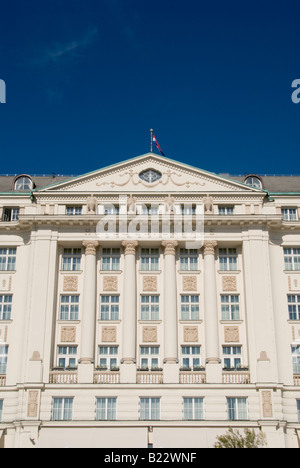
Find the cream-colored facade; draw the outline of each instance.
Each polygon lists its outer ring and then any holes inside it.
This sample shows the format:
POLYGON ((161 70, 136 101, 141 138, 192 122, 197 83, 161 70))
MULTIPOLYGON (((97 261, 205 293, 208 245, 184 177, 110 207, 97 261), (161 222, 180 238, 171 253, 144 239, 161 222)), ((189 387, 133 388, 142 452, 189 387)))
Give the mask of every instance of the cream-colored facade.
POLYGON ((288 178, 233 178, 213 174, 150 153, 80 177, 47 179, 24 176, 16 178, 0 177, 0 315, 0 447, 126 447, 183 448, 212 447, 216 439, 230 427, 264 430, 269 447, 299 447, 300 422, 300 178, 291 178, 295 187, 290 187, 288 178), (185 215, 193 227, 198 213, 203 215, 203 231, 200 244, 192 243, 178 234, 176 227, 181 226, 185 215), (148 238, 141 226, 152 224, 148 215, 152 216, 159 230, 148 238), (111 234, 104 220, 117 219, 118 236, 111 234), (169 232, 161 227, 165 215, 169 232), (127 232, 129 225, 133 226, 131 234, 127 232))

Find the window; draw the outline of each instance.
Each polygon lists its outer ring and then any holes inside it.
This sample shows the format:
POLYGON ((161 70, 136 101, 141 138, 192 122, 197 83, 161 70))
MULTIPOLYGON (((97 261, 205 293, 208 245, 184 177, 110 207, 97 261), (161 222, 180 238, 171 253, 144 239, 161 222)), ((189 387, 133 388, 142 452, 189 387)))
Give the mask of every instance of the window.
POLYGON ((12 300, 12 295, 0 295, 0 320, 11 320, 12 300))
POLYGON ((181 214, 184 215, 195 215, 196 213, 196 204, 192 204, 186 203, 180 205, 181 214))
POLYGON ((103 248, 102 255, 102 271, 119 271, 120 269, 120 249, 116 248, 103 248))
POLYGON ((159 249, 143 248, 141 250, 141 270, 144 271, 158 271, 159 267, 159 249))
POLYGON ((182 366, 183 370, 197 370, 201 365, 201 357, 200 355, 201 351, 201 347, 199 346, 182 346, 182 366))
POLYGON ((152 204, 150 205, 144 205, 144 203, 141 207, 141 214, 144 215, 158 215, 159 213, 159 206, 157 205, 152 204))
POLYGON ((300 320, 300 295, 288 295, 288 304, 289 316, 289 320, 300 320))
POLYGON ((298 219, 297 209, 295 208, 282 208, 281 210, 284 222, 285 221, 297 221, 298 219))
POLYGON ((146 321, 152 321, 159 320, 159 296, 157 295, 148 295, 146 296, 142 295, 141 298, 141 320, 146 321))
POLYGON ((67 206, 66 209, 66 215, 73 216, 83 215, 82 214, 82 206, 67 206))
POLYGON ((103 321, 118 321, 119 319, 119 296, 117 295, 105 295, 101 296, 101 310, 100 319, 103 321))
POLYGON ((0 400, 0 424, 2 422, 2 418, 3 408, 3 400, 0 400))
POLYGON ((300 271, 300 248, 284 248, 284 254, 285 270, 290 271, 300 271))
POLYGON ((183 398, 183 419, 186 420, 204 420, 204 399, 202 398, 183 398))
POLYGON ((245 184, 250 186, 256 188, 262 189, 262 182, 259 177, 255 176, 248 176, 245 180, 244 182, 245 184))
POLYGON ((117 399, 115 398, 97 398, 96 403, 96 420, 99 421, 111 421, 116 420, 116 407, 117 399))
POLYGON ((26 176, 21 176, 16 179, 14 185, 14 189, 17 191, 24 191, 28 190, 29 191, 33 189, 33 183, 30 177, 26 176))
POLYGON ((234 213, 234 206, 219 206, 218 209, 219 215, 233 215, 234 213))
POLYGON ((228 419, 232 421, 237 420, 246 420, 248 419, 247 398, 227 398, 228 418, 228 419))
POLYGON ((77 346, 58 346, 58 367, 65 369, 68 368, 76 368, 77 366, 77 346))
POLYGON ((298 421, 300 424, 300 400, 297 400, 297 409, 298 421))
POLYGON ((60 314, 60 320, 71 321, 75 321, 79 319, 79 295, 62 295, 61 297, 60 314))
POLYGON ((73 417, 73 403, 74 399, 72 398, 53 398, 52 409, 52 420, 55 421, 72 421, 73 417))
POLYGON ((242 347, 240 346, 223 346, 223 360, 224 368, 227 369, 232 369, 236 370, 240 368, 242 364, 242 347))
POLYGON ((181 320, 188 320, 197 321, 200 319, 199 304, 199 295, 182 295, 181 298, 181 320))
POLYGON ((153 183, 161 179, 162 178, 162 174, 160 172, 153 169, 147 169, 149 170, 142 171, 139 175, 140 179, 148 183, 153 183))
POLYGON ((99 346, 99 366, 104 370, 113 370, 118 368, 118 346, 99 346))
POLYGON ((150 347, 141 346, 140 349, 140 361, 141 369, 155 369, 159 368, 159 347, 154 347, 150 346, 150 347))
POLYGON ((236 320, 240 320, 240 312, 239 299, 239 295, 221 295, 221 304, 222 320, 225 321, 236 320))
POLYGON ((19 207, 14 207, 16 208, 3 208, 3 212, 2 221, 5 222, 9 222, 18 221, 19 217, 19 213, 20 211, 19 207))
POLYGON ((62 270, 65 271, 80 271, 81 269, 81 262, 82 252, 80 248, 66 248, 63 253, 62 262, 62 270))
POLYGON ((237 250, 234 248, 220 248, 219 251, 219 269, 222 271, 236 271, 237 269, 237 250))
POLYGON ((8 345, 0 345, 0 375, 6 375, 7 368, 8 352, 8 345))
POLYGON ((180 270, 183 271, 194 271, 198 270, 198 250, 196 249, 180 249, 180 270))
POLYGON ((16 267, 16 249, 14 248, 0 248, 0 271, 15 271, 16 267))
POLYGON ((160 398, 140 398, 140 420, 160 420, 160 398))
POLYGON ((116 205, 111 204, 107 205, 104 205, 104 214, 107 215, 119 215, 120 210, 119 205, 116 205))
POLYGON ((293 373, 299 375, 300 373, 300 345, 293 345, 292 348, 292 357, 293 369, 293 373))

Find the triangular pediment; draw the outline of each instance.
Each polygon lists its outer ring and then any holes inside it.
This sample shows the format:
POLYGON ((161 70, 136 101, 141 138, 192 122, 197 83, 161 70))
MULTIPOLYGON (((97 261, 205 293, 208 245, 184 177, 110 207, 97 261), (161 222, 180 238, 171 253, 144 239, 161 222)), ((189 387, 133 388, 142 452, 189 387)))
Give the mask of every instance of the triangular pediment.
POLYGON ((70 192, 91 193, 96 194, 97 192, 120 193, 139 193, 147 191, 160 193, 164 192, 168 193, 177 192, 190 193, 194 192, 213 193, 227 192, 262 193, 263 191, 209 172, 186 165, 152 153, 148 153, 139 157, 104 168, 97 171, 74 178, 45 188, 40 191, 45 192, 70 192))

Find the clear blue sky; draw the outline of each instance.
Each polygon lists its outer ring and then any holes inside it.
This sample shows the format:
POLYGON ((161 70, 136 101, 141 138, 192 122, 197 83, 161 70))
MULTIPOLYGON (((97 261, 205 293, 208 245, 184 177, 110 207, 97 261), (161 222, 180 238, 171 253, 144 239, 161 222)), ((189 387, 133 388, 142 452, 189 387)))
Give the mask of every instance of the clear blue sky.
POLYGON ((7 88, 7 104, 0 104, 0 173, 36 173, 81 174, 146 153, 150 150, 149 131, 152 126, 166 156, 213 172, 246 173, 300 173, 300 105, 291 103, 292 81, 300 77, 300 0, 185 0, 18 0, 2 1, 0 19, 0 79, 5 80, 7 88))

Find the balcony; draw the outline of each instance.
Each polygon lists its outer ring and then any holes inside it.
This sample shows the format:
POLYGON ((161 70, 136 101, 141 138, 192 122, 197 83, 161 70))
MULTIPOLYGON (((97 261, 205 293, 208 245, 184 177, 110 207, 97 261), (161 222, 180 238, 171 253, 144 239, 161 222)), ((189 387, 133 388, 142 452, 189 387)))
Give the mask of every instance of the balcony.
POLYGON ((78 380, 77 369, 68 370, 64 369, 53 369, 50 373, 49 383, 52 384, 77 384, 78 380))
POLYGON ((182 384, 205 384, 206 382, 206 374, 204 370, 202 371, 180 370, 179 379, 179 383, 182 384))
POLYGON ((138 369, 137 372, 137 381, 136 379, 137 384, 163 384, 163 371, 160 369, 148 370, 144 370, 138 369))
POLYGON ((246 370, 223 370, 223 384, 250 384, 250 373, 248 369, 244 369, 246 370))
POLYGON ((94 384, 119 384, 120 382, 120 372, 118 371, 112 371, 96 370, 94 373, 94 384))

